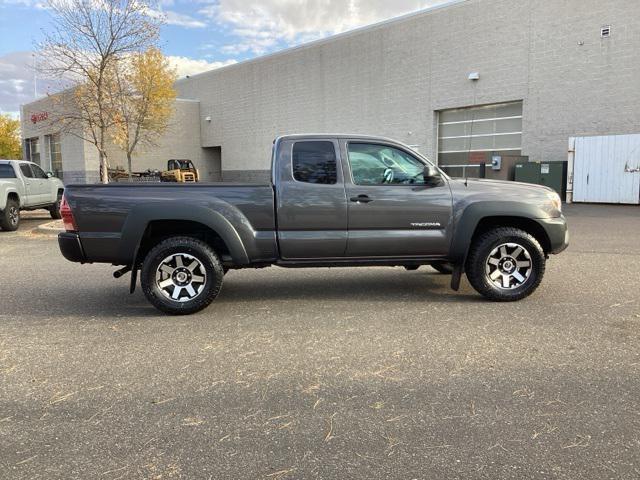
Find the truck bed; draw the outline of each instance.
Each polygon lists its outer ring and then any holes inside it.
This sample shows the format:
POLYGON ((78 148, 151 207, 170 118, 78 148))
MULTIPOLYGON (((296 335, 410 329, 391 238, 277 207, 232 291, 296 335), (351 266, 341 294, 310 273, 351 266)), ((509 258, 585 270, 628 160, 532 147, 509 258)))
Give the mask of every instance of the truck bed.
POLYGON ((237 233, 248 246, 247 254, 251 260, 260 260, 264 257, 274 257, 276 249, 274 203, 274 192, 271 184, 213 183, 183 184, 161 183, 157 184, 110 184, 70 185, 66 187, 65 196, 72 210, 86 257, 96 262, 107 261, 117 264, 125 264, 131 261, 133 238, 141 236, 147 224, 146 217, 157 219, 160 214, 163 220, 181 221, 185 212, 199 211, 203 223, 222 215, 230 224, 243 226, 237 233))

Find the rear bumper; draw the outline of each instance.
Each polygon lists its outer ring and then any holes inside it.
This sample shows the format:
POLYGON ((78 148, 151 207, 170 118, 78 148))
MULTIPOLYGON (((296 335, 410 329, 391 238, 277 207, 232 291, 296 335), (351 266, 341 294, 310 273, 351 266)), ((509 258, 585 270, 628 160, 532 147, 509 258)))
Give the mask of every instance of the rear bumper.
POLYGON ((60 250, 63 256, 68 260, 74 262, 85 263, 86 259, 79 236, 75 233, 69 232, 63 232, 58 235, 58 241, 60 250))
POLYGON ((565 217, 562 214, 560 217, 554 218, 540 219, 539 221, 545 230, 550 242, 550 251, 547 253, 558 254, 566 250, 569 245, 569 234, 567 222, 565 217))

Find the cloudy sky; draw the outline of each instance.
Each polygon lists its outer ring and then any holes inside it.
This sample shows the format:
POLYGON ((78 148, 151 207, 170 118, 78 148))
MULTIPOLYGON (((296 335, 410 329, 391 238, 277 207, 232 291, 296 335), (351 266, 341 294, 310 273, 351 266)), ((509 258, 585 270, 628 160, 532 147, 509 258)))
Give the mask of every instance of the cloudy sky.
MULTIPOLYGON (((442 3, 445 0, 160 0, 159 9, 163 11, 167 21, 161 36, 162 48, 178 68, 179 75, 193 74, 266 54, 296 45, 442 3)), ((18 113, 19 106, 45 94, 48 87, 41 78, 34 89, 33 50, 41 35, 54 21, 39 0, 0 0, 0 112, 18 113)))

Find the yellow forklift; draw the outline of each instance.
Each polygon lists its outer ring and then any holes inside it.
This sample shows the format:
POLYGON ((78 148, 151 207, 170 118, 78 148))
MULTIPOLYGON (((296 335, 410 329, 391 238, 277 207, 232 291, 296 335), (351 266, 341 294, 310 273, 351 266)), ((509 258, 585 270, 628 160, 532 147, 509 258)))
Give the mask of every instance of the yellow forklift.
POLYGON ((199 182, 199 172, 194 166, 191 160, 185 159, 172 159, 168 161, 167 170, 161 172, 161 182, 168 182, 191 183, 199 182))

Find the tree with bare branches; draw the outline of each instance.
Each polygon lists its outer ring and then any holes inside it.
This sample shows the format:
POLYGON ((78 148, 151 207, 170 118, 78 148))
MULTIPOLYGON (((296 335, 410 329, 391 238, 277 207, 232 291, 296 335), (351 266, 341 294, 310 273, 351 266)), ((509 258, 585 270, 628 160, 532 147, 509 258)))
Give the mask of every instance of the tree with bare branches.
POLYGON ((117 109, 113 133, 113 142, 122 149, 127 157, 129 177, 132 178, 132 157, 135 150, 139 147, 157 146, 157 142, 168 127, 169 120, 174 110, 174 104, 176 93, 173 85, 177 77, 176 70, 172 67, 159 49, 151 48, 143 52, 133 54, 125 66, 116 72, 117 93, 118 97, 115 103, 117 109))
POLYGON ((68 89, 60 97, 56 118, 64 131, 81 137, 94 145, 98 152, 100 168, 100 178, 103 183, 108 183, 108 168, 107 145, 119 111, 117 103, 119 97, 117 88, 119 71, 131 56, 144 51, 156 45, 162 20, 150 0, 47 0, 46 4, 55 19, 52 30, 46 33, 40 48, 40 57, 46 61, 39 67, 50 76, 64 80, 68 89))

